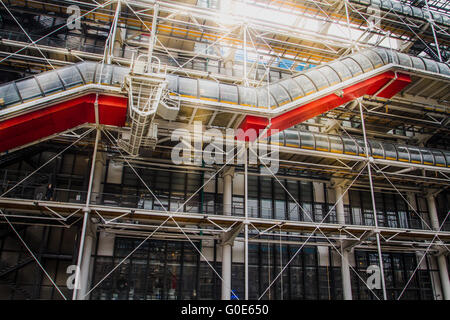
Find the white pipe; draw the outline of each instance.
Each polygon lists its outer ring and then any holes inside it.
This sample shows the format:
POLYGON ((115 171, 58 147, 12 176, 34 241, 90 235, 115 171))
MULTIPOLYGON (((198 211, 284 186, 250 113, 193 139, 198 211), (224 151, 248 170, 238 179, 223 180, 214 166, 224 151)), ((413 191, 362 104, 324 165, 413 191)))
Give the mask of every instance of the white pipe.
MULTIPOLYGON (((342 280, 343 296, 344 300, 352 300, 351 278, 350 274, 349 255, 349 251, 344 249, 340 251, 342 255, 341 258, 341 274, 342 280)), ((335 192, 336 208, 337 219, 339 224, 345 225, 345 216, 344 205, 342 197, 343 193, 341 186, 335 186, 334 188, 335 192)))
MULTIPOLYGON (((82 230, 80 238, 80 242, 78 254, 77 266, 77 270, 80 270, 83 260, 84 256, 83 254, 85 243, 87 227, 89 216, 89 206, 92 187, 94 175, 96 156, 100 134, 100 129, 97 129, 95 144, 93 152, 93 156, 92 160, 88 190, 86 199, 85 208, 83 208, 84 214, 82 230)), ((72 300, 79 300, 84 298, 78 291, 79 289, 75 286, 73 290, 72 300)), ((80 272, 76 272, 75 284, 77 285, 81 283, 80 278, 80 272)))
MULTIPOLYGON (((231 276, 232 254, 232 244, 223 244, 222 247, 222 300, 230 300, 231 296, 231 276)), ((223 214, 226 216, 231 216, 232 194, 232 177, 233 173, 229 172, 225 172, 223 179, 223 214)))

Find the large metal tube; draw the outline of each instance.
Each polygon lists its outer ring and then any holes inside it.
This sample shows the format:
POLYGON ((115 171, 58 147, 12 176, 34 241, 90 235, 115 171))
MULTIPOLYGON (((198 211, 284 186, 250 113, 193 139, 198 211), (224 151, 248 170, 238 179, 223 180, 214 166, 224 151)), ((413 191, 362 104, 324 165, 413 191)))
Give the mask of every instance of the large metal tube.
POLYGON ((374 221, 376 232, 375 230, 378 253, 379 264, 381 276, 381 280, 383 295, 384 300, 387 300, 387 293, 384 272, 384 265, 383 261, 381 245, 380 234, 378 230, 378 221, 377 214, 375 197, 373 184, 371 170, 371 163, 373 158, 369 157, 367 137, 366 136, 365 124, 362 106, 361 102, 359 100, 359 105, 361 121, 363 131, 365 150, 367 161, 367 167, 369 179, 373 212, 374 221))
MULTIPOLYGON (((341 271, 343 294, 343 300, 352 300, 351 278, 350 274, 349 251, 342 249, 341 252, 341 271)), ((343 194, 342 187, 337 184, 334 188, 335 193, 336 207, 336 211, 337 219, 339 224, 345 224, 345 215, 343 199, 342 198, 343 194)))
MULTIPOLYGON (((231 296, 231 277, 232 255, 232 245, 228 243, 224 243, 222 246, 222 300, 230 300, 231 296)), ((225 172, 223 176, 223 214, 227 216, 231 216, 232 212, 232 180, 234 172, 232 169, 225 172)))
POLYGON ((448 271, 446 258, 444 254, 440 254, 437 258, 441 282, 441 286, 443 294, 444 299, 446 300, 450 300, 450 283, 448 271))
POLYGON ((75 280, 76 285, 73 290, 72 300, 82 300, 84 297, 80 293, 78 286, 81 282, 80 276, 81 276, 79 271, 82 265, 84 256, 84 251, 86 236, 87 229, 89 221, 89 207, 92 189, 95 169, 96 156, 98 147, 98 143, 100 138, 101 133, 100 129, 97 129, 95 142, 92 159, 88 189, 84 211, 83 223, 80 238, 77 263, 77 268, 75 280))
MULTIPOLYGON (((441 254, 437 256, 437 260, 439 269, 439 273, 441 282, 441 286, 443 294, 443 298, 446 300, 450 300, 450 283, 446 259, 445 255, 441 254)), ((434 195, 430 193, 426 197, 429 214, 432 229, 437 231, 440 230, 440 226, 437 211, 435 199, 434 195)))

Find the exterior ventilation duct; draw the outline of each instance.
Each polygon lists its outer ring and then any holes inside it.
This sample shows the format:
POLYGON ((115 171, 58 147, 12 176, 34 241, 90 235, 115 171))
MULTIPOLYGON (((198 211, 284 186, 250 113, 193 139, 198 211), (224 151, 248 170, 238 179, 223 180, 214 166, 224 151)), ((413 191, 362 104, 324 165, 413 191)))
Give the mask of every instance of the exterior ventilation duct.
MULTIPOLYGON (((269 140, 269 143, 287 147, 328 152, 336 154, 344 154, 366 157, 364 140, 361 138, 353 138, 349 136, 343 136, 320 133, 315 133, 307 131, 286 130, 270 137, 262 140, 265 141, 269 140)), ((450 151, 403 145, 368 139, 369 156, 375 159, 380 159, 433 166, 450 168, 450 151)))
POLYGON ((426 21, 430 21, 430 13, 431 13, 431 19, 438 24, 449 27, 450 25, 450 18, 446 15, 435 12, 430 12, 427 9, 413 6, 398 1, 388 0, 350 0, 350 2, 368 6, 378 7, 382 10, 387 11, 393 11, 398 14, 417 19, 426 21))
MULTIPOLYGON (((417 74, 446 81, 450 80, 450 68, 447 64, 378 47, 373 47, 344 57, 331 62, 305 71, 295 76, 257 88, 240 86, 201 79, 196 79, 167 74, 161 80, 168 85, 154 97, 151 110, 167 120, 176 120, 181 102, 200 103, 238 109, 248 114, 241 123, 240 128, 260 130, 271 126, 266 134, 284 130, 364 95, 390 98, 405 88, 411 81, 410 74, 417 74)), ((65 101, 94 92, 111 92, 115 95, 124 95, 123 87, 125 77, 131 69, 123 67, 86 62, 77 64, 1 85, 0 90, 0 140, 8 141, 8 136, 1 131, 7 127, 13 131, 18 115, 28 114, 28 118, 22 120, 31 122, 56 102, 65 101)), ((144 123, 140 123, 136 141, 148 135, 151 116, 144 123)), ((123 113, 110 113, 105 116, 115 123, 124 123, 123 113)), ((136 113, 139 97, 139 93, 133 100, 134 108, 128 111, 136 113)), ((138 144, 133 143, 134 147, 128 151, 132 154, 137 154, 138 144)), ((9 149, 16 144, 8 144, 9 149)))

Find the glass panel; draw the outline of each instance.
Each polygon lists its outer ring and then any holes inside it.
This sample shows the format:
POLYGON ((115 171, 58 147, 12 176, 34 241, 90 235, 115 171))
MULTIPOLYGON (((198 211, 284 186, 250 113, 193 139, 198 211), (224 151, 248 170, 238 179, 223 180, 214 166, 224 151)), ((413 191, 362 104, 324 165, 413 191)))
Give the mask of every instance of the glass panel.
POLYGON ((271 136, 270 137, 270 142, 271 144, 284 145, 285 143, 284 139, 285 137, 284 132, 277 132, 271 136))
POLYGON ((390 59, 385 49, 379 47, 375 47, 370 49, 375 52, 382 58, 383 62, 383 64, 385 64, 389 63, 390 59))
POLYGON ((410 159, 412 163, 422 163, 420 152, 418 148, 410 147, 408 147, 408 148, 410 155, 411 159, 410 159))
POLYGON ((338 136, 334 136, 330 135, 329 138, 331 149, 330 151, 336 153, 343 153, 343 144, 342 139, 338 136))
POLYGON ((316 142, 316 150, 325 151, 329 151, 329 149, 328 136, 323 134, 316 134, 318 133, 314 134, 316 142))
POLYGON ((344 58, 342 61, 343 65, 344 63, 352 73, 353 76, 356 76, 362 73, 363 72, 361 68, 353 59, 349 58, 344 58))
POLYGON ((425 70, 425 65, 423 61, 423 59, 420 59, 422 58, 412 56, 411 58, 413 65, 414 68, 418 69, 425 70))
POLYGON ((16 82, 18 88, 21 96, 23 100, 31 99, 40 96, 42 94, 36 81, 34 78, 27 78, 29 79, 21 80, 16 82))
POLYGON ((409 56, 403 53, 397 53, 397 55, 399 59, 399 64, 410 67, 412 66, 412 62, 409 56))
POLYGON ((185 96, 197 98, 197 81, 196 79, 184 78, 180 77, 179 80, 179 94, 185 96))
POLYGON ((301 87, 305 94, 306 95, 310 94, 316 91, 315 87, 312 82, 308 78, 303 75, 301 75, 299 76, 294 78, 294 79, 299 85, 301 87))
POLYGON ((335 61, 329 64, 330 69, 331 68, 337 73, 342 80, 343 81, 344 81, 352 77, 352 75, 350 71, 346 66, 345 64, 344 64, 340 61, 335 61))
POLYGON ((45 94, 51 93, 57 91, 62 90, 63 88, 62 82, 60 80, 56 72, 45 72, 36 76, 36 78, 45 94))
POLYGON ((365 146, 365 142, 363 140, 359 139, 356 140, 356 141, 358 145, 358 154, 362 156, 365 156, 366 154, 365 146))
POLYGON ((383 143, 383 147, 385 151, 385 155, 387 160, 397 160, 397 152, 394 146, 395 145, 393 145, 389 143, 383 143))
POLYGON ((341 81, 338 75, 333 69, 328 66, 324 66, 319 69, 319 72, 328 80, 329 86, 331 86, 340 82, 341 81))
POLYGON ((441 15, 443 21, 443 25, 444 24, 448 26, 450 25, 450 17, 448 17, 445 15, 441 15))
POLYGON ((286 216, 285 201, 281 200, 275 200, 275 215, 274 217, 275 219, 286 220, 286 216))
POLYGON ((357 153, 357 148, 356 144, 354 140, 348 137, 342 137, 342 139, 344 143, 344 152, 348 154, 351 154, 356 155, 357 153))
POLYGON ((273 97, 275 97, 276 101, 277 101, 278 105, 282 105, 288 102, 290 102, 290 98, 287 92, 278 84, 277 84, 270 85, 270 91, 273 97))
POLYGON ((435 161, 435 165, 438 166, 446 166, 445 159, 442 153, 443 152, 441 152, 437 150, 431 150, 432 153, 434 157, 435 161))
POLYGON ((431 152, 427 149, 419 148, 420 151, 422 155, 423 159, 423 164, 430 165, 434 165, 434 157, 433 157, 431 152))
POLYGON ((238 103, 238 91, 237 86, 225 84, 221 84, 220 87, 220 99, 223 103, 224 102, 238 103))
POLYGON ((450 151, 443 151, 444 154, 446 159, 447 165, 449 168, 450 166, 450 151))
POLYGON ((422 9, 418 8, 419 7, 412 6, 411 9, 412 7, 413 14, 414 16, 419 18, 423 18, 423 14, 422 9))
POLYGON ((1 108, 20 102, 20 98, 14 83, 9 83, 4 85, 0 86, 0 108, 1 108))
POLYGON ((72 87, 78 85, 83 84, 83 81, 80 74, 77 69, 72 67, 70 67, 66 68, 58 69, 57 71, 63 82, 66 88, 72 87))
POLYGON ((384 9, 388 10, 392 8, 392 4, 390 0, 382 0, 381 3, 381 7, 384 9))
POLYGON ((80 71, 81 72, 86 83, 93 83, 94 79, 94 75, 97 65, 97 63, 85 62, 83 63, 77 64, 77 66, 80 71))
POLYGON ((104 65, 98 64, 95 78, 96 78, 96 83, 107 84, 111 84, 112 79, 113 67, 112 65, 104 65))
POLYGON ((257 199, 253 199, 249 198, 248 201, 248 215, 251 217, 258 217, 258 201, 257 199))
POLYGON ((171 75, 167 75, 168 86, 168 90, 172 92, 178 92, 178 77, 176 76, 171 75))
POLYGON ((313 134, 308 132, 300 131, 299 134, 300 132, 301 147, 303 148, 310 149, 314 149, 315 147, 314 139, 313 134))
POLYGON ((286 146, 293 147, 299 147, 300 145, 299 140, 299 136, 297 131, 296 131, 286 130, 288 131, 284 131, 286 146))
POLYGON ((198 82, 199 84, 199 93, 200 97, 205 98, 211 99, 218 100, 219 94, 219 86, 217 82, 209 81, 200 79, 198 82))
POLYGON ((295 221, 299 221, 299 211, 300 209, 298 205, 294 202, 291 202, 291 200, 288 204, 289 208, 288 206, 289 213, 288 211, 288 219, 291 220, 295 221))
POLYGON ((369 71, 373 69, 373 66, 370 60, 365 56, 359 53, 352 55, 352 58, 362 67, 364 72, 365 72, 369 71))
POLYGON ((317 70, 313 69, 309 71, 308 70, 307 74, 309 78, 313 81, 317 89, 320 90, 329 86, 327 79, 317 70))
POLYGON ((126 68, 115 66, 114 65, 113 71, 113 75, 111 84, 114 85, 119 85, 119 86, 124 82, 124 78, 127 73, 128 73, 128 69, 126 68))
POLYGON ((410 6, 406 5, 404 6, 403 7, 403 13, 406 15, 411 16, 412 14, 412 10, 410 6))
POLYGON ((283 88, 285 88, 293 99, 298 98, 305 95, 301 89, 295 81, 291 79, 287 79, 280 82, 279 85, 283 86, 283 88))
POLYGON ((381 5, 381 0, 371 0, 371 4, 374 6, 380 7, 381 5))
POLYGON ((438 67, 435 61, 428 59, 423 59, 425 63, 426 67, 426 70, 432 72, 438 73, 439 71, 438 67))
POLYGON ((397 150, 399 158, 397 159, 400 161, 409 162, 409 153, 406 147, 402 146, 397 146, 397 150))
POLYGON ((438 63, 438 66, 441 74, 450 75, 450 68, 447 64, 443 63, 438 63))
POLYGON ((239 103, 240 105, 251 106, 256 106, 256 90, 253 88, 238 86, 239 92, 239 103))
POLYGON ((384 158, 384 154, 381 143, 377 141, 372 141, 374 140, 370 141, 371 148, 372 152, 372 156, 375 158, 384 158))
POLYGON ((269 107, 268 102, 268 97, 269 95, 270 103, 270 107, 275 106, 276 106, 276 104, 272 96, 273 95, 268 94, 268 90, 267 87, 257 88, 256 90, 258 101, 258 107, 265 107, 265 108, 269 107))
POLYGON ((272 201, 269 199, 261 199, 261 218, 272 218, 272 201))
POLYGON ((393 9, 398 12, 400 13, 404 12, 402 11, 403 5, 401 3, 397 2, 392 2, 393 6, 393 9))

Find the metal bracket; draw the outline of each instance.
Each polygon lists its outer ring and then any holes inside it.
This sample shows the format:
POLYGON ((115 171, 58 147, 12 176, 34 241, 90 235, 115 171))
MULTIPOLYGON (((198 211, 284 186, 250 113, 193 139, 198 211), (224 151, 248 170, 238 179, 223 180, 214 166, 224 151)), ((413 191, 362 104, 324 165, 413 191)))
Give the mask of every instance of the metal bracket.
POLYGON ((369 231, 371 232, 366 232, 358 239, 360 240, 349 240, 351 239, 342 240, 341 248, 344 250, 350 251, 353 248, 370 237, 374 235, 375 235, 376 232, 374 231, 369 231))
POLYGON ((221 245, 233 245, 235 239, 239 234, 243 228, 244 226, 244 224, 242 222, 237 224, 230 230, 221 234, 221 245))

